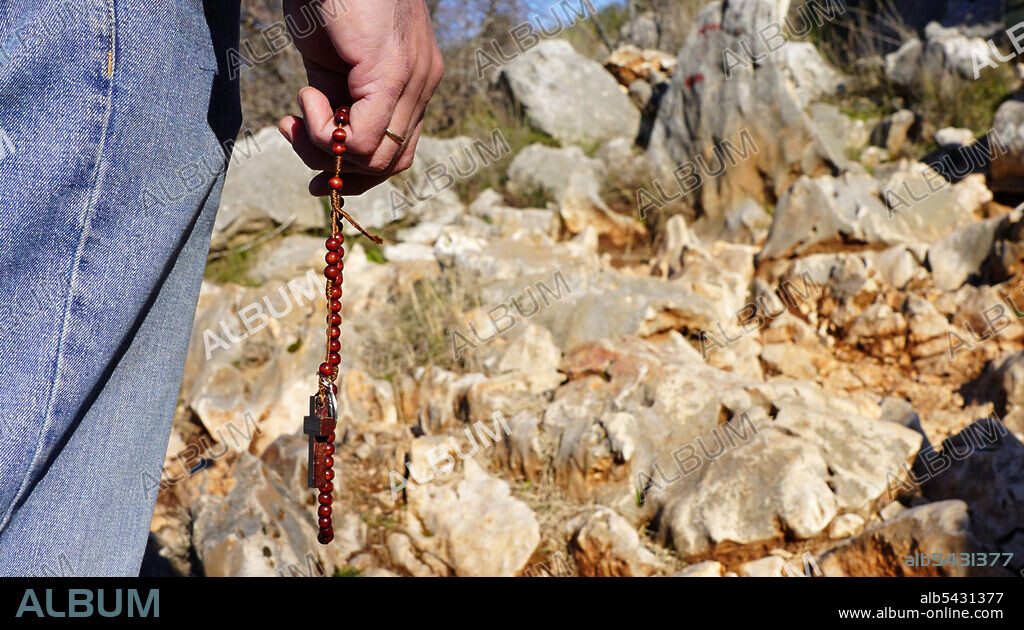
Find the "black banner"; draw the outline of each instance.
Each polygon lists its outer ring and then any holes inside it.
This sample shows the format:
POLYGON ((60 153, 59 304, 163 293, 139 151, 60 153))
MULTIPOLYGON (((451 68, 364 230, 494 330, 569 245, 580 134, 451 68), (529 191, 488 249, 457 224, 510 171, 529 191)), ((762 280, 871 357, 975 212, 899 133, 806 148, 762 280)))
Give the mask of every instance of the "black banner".
POLYGON ((724 622, 803 623, 813 620, 824 628, 850 625, 947 621, 972 627, 1020 626, 1024 618, 1024 580, 975 578, 958 580, 921 578, 785 579, 657 579, 653 581, 593 580, 558 580, 533 593, 539 581, 490 579, 463 581, 457 587, 439 580, 400 583, 373 580, 255 579, 103 579, 9 578, 0 580, 0 624, 44 622, 70 624, 86 619, 103 622, 120 621, 138 625, 186 624, 193 626, 244 621, 297 623, 307 618, 311 624, 344 623, 354 615, 376 621, 438 621, 438 615, 496 607, 494 613, 483 612, 482 622, 511 609, 520 610, 522 622, 532 624, 529 610, 550 620, 554 614, 577 620, 592 614, 597 622, 607 624, 609 608, 618 608, 624 615, 623 623, 652 614, 652 604, 673 616, 681 615, 679 624, 724 622), (569 614, 564 605, 578 598, 569 614), (608 588, 606 596, 593 591, 608 588))

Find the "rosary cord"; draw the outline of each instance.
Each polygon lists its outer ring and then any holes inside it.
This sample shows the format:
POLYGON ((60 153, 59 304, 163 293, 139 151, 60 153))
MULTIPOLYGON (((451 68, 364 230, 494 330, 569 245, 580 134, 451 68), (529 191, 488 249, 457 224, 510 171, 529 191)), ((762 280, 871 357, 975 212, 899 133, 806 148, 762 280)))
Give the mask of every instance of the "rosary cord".
POLYGON ((331 208, 330 236, 326 242, 325 294, 327 305, 325 359, 318 369, 318 392, 311 404, 313 426, 310 430, 309 485, 318 489, 317 508, 319 531, 317 539, 322 544, 329 544, 334 538, 332 521, 334 446, 337 411, 331 395, 337 392, 336 383, 341 365, 342 291, 344 268, 344 249, 343 220, 350 222, 358 231, 377 244, 383 243, 381 238, 368 232, 343 210, 344 202, 341 192, 344 183, 341 177, 342 164, 347 134, 344 128, 349 122, 349 107, 341 106, 335 112, 336 129, 332 133, 332 151, 336 157, 334 175, 329 181, 331 208))
MULTIPOLYGON (((369 232, 356 222, 344 209, 344 200, 341 194, 342 181, 341 176, 343 149, 341 154, 336 155, 334 176, 331 181, 331 237, 341 243, 345 242, 342 232, 342 219, 346 220, 361 233, 378 245, 384 241, 378 236, 369 232)), ((334 386, 338 376, 340 365, 341 337, 332 337, 331 323, 329 320, 325 350, 325 363, 330 369, 330 373, 320 380, 320 393, 322 400, 326 401, 327 389, 334 386), (332 361, 332 357, 338 357, 337 361, 332 361)), ((337 313, 340 321, 344 263, 339 256, 336 266, 338 271, 335 277, 327 276, 326 289, 326 296, 331 314, 337 313)), ((344 250, 339 247, 339 253, 343 255, 344 250)), ((338 321, 339 329, 342 323, 338 321)))

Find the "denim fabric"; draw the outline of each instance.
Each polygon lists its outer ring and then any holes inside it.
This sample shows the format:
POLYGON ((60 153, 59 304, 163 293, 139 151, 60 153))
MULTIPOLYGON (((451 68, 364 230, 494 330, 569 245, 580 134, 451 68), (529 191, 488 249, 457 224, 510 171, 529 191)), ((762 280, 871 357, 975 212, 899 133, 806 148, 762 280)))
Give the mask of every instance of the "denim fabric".
POLYGON ((0 0, 0 575, 138 575, 157 494, 150 480, 160 477, 225 167, 225 146, 238 132, 241 117, 236 84, 228 79, 225 50, 238 44, 238 0, 0 0))

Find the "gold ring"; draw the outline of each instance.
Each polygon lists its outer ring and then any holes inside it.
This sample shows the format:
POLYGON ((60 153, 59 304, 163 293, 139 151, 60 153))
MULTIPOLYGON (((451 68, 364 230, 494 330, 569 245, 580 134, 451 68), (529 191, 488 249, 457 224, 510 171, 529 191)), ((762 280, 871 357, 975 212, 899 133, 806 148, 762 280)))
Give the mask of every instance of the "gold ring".
POLYGON ((389 129, 385 129, 385 134, 394 141, 400 145, 404 145, 406 141, 406 138, 397 134, 389 129))

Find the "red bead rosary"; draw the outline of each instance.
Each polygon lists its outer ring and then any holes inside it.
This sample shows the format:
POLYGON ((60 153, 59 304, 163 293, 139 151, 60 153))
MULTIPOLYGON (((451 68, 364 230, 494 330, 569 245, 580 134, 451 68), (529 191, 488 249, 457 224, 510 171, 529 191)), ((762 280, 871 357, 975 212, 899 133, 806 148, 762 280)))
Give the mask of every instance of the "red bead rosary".
POLYGON ((309 439, 307 483, 309 487, 318 489, 318 541, 325 545, 333 541, 332 509, 334 484, 333 458, 337 416, 336 401, 337 387, 336 382, 341 361, 341 305, 343 274, 344 238, 341 229, 341 218, 347 220, 360 232, 377 244, 383 243, 380 238, 366 231, 343 210, 341 169, 347 135, 344 128, 349 122, 349 107, 337 107, 334 120, 337 126, 332 135, 332 152, 336 157, 334 175, 329 181, 332 212, 331 221, 331 235, 326 241, 326 294, 328 306, 326 352, 325 360, 318 368, 319 391, 310 398, 310 413, 304 420, 304 431, 309 439))

